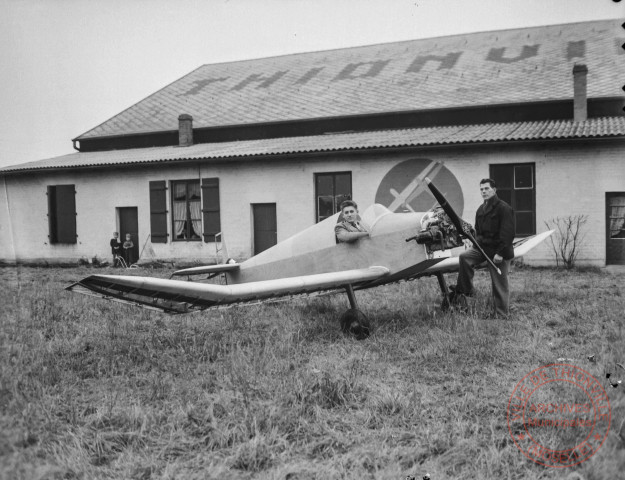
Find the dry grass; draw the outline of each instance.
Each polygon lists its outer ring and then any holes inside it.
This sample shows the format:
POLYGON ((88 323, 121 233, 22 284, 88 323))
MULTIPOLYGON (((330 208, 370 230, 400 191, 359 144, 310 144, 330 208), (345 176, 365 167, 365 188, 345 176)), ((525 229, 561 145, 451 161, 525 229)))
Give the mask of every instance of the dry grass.
POLYGON ((430 473, 432 479, 618 478, 625 465, 625 385, 607 389, 612 407, 612 429, 602 448, 584 465, 564 470, 548 469, 526 459, 511 441, 506 422, 507 401, 516 383, 529 371, 562 357, 592 373, 606 385, 604 372, 625 361, 623 275, 609 275, 596 270, 579 271, 518 268, 512 274, 514 312, 509 320, 486 320, 488 279, 484 271, 475 277, 480 292, 471 315, 439 312, 437 285, 433 278, 356 293, 361 307, 374 322, 374 335, 360 342, 341 334, 336 320, 348 305, 344 295, 172 317, 64 292, 67 283, 94 272, 88 269, 0 268, 2 306, 0 338, 0 479, 167 479, 248 478, 293 479, 372 478, 398 479, 430 473), (596 355, 596 363, 588 362, 588 354, 596 355))

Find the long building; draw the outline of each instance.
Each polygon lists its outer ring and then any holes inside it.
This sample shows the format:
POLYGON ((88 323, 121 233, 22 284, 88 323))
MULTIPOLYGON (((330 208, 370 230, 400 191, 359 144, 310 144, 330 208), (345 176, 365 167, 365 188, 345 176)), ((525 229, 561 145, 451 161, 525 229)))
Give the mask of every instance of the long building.
MULTIPOLYGON (((585 216, 577 263, 590 265, 625 264, 625 127, 623 86, 625 75, 624 36, 617 19, 460 35, 216 64, 204 65, 74 139, 76 153, 0 169, 0 263, 74 263, 84 257, 110 258, 109 239, 114 230, 133 235, 136 258, 206 263, 216 262, 227 246, 227 256, 243 260, 335 213, 342 199, 354 198, 362 208, 378 202, 395 211, 426 211, 435 204, 421 180, 426 172, 464 218, 471 222, 480 203, 479 180, 491 176, 498 184, 498 195, 515 208, 517 238, 545 230, 547 221, 585 216)), ((548 241, 525 259, 530 264, 553 264, 556 258, 548 241)))

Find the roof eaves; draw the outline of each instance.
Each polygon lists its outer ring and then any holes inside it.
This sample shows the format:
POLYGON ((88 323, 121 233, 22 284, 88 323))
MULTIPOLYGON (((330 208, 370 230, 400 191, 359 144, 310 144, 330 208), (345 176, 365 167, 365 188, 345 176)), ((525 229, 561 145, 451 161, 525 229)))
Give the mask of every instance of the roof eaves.
MULTIPOLYGON (((0 169, 0 174, 35 171, 97 168, 111 166, 183 162, 259 157, 267 157, 299 154, 333 152, 426 146, 463 145, 506 142, 531 142, 563 139, 614 138, 625 137, 625 117, 604 117, 577 124, 569 121, 525 122, 505 124, 510 126, 510 131, 498 132, 492 136, 484 135, 489 131, 496 129, 498 124, 467 125, 461 126, 417 129, 383 130, 327 136, 325 138, 335 140, 331 145, 318 147, 313 146, 318 136, 286 139, 287 145, 272 145, 271 140, 256 141, 259 145, 256 151, 250 151, 250 145, 234 142, 230 149, 227 145, 220 151, 194 154, 177 157, 173 155, 165 156, 161 147, 156 147, 156 156, 148 159, 140 158, 123 158, 126 151, 110 151, 121 153, 122 158, 106 162, 100 160, 90 164, 77 165, 73 162, 69 164, 22 167, 18 166, 0 169), (391 140, 375 137, 395 133, 391 140), (476 132, 472 134, 464 135, 472 129, 476 132), (402 138, 402 131, 406 138, 402 138)), ((71 155, 89 155, 89 152, 70 154, 71 155)))

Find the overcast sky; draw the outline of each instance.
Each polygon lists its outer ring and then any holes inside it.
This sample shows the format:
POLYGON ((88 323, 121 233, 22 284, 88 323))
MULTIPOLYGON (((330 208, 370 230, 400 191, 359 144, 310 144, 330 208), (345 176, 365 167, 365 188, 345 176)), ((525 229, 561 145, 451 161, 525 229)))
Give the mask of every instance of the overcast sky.
POLYGON ((201 65, 228 61, 472 32, 625 17, 625 2, 609 0, 235 0, 0 0, 0 167, 53 157, 74 152, 71 140, 201 65))

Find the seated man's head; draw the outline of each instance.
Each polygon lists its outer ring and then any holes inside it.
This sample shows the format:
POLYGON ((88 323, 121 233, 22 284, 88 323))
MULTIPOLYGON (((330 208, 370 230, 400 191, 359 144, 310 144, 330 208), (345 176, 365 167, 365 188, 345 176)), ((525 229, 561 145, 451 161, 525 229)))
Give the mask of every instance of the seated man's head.
POLYGON ((358 217, 358 208, 356 202, 350 200, 346 200, 341 203, 340 208, 344 219, 349 222, 353 222, 357 221, 358 217))

